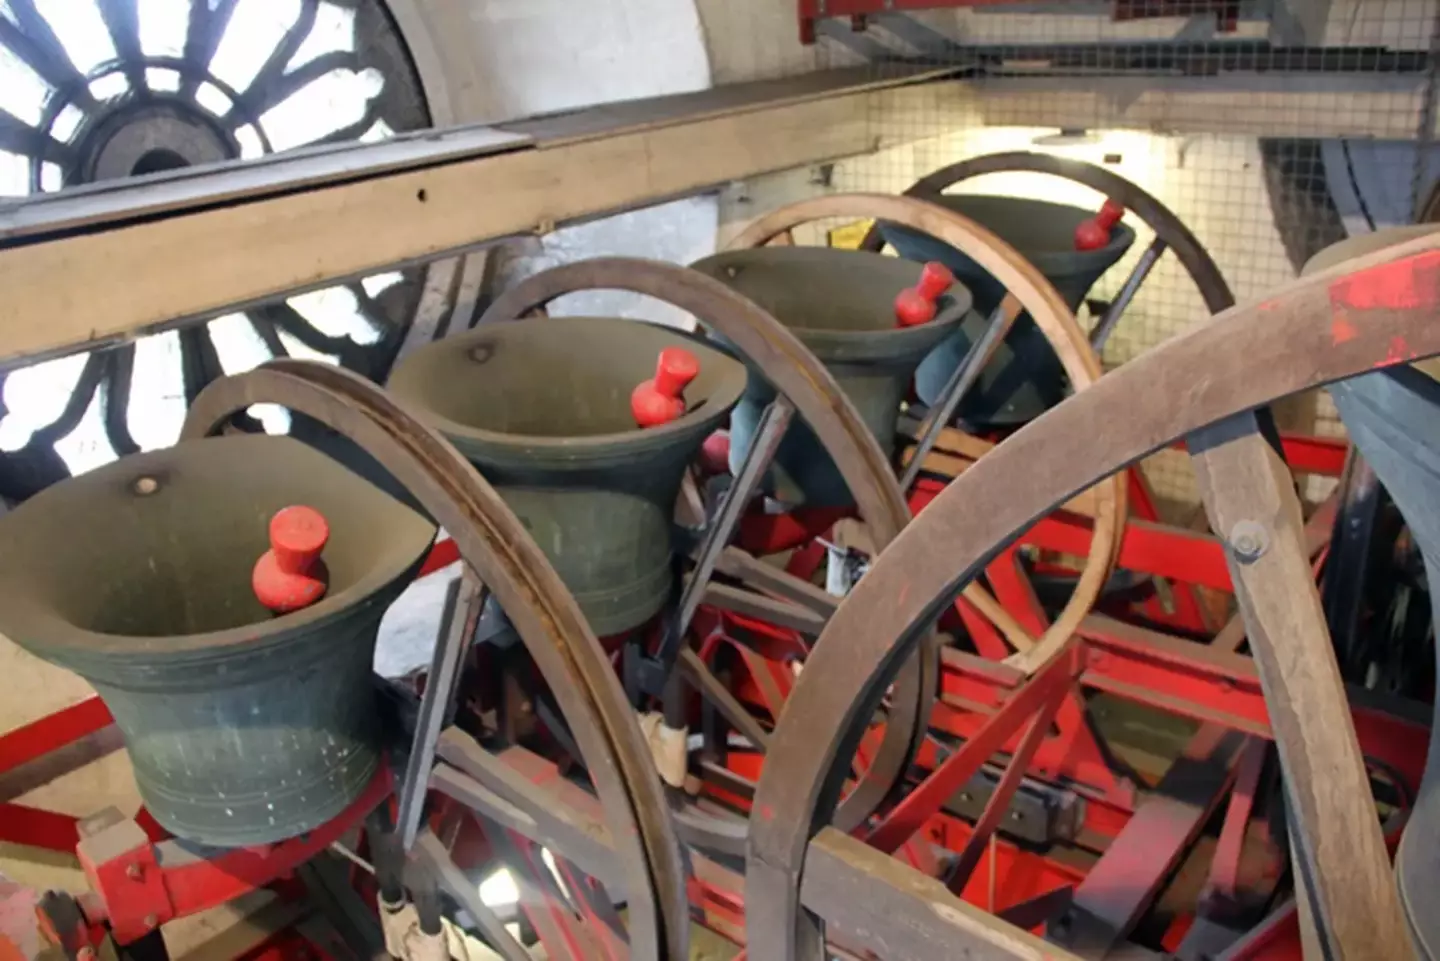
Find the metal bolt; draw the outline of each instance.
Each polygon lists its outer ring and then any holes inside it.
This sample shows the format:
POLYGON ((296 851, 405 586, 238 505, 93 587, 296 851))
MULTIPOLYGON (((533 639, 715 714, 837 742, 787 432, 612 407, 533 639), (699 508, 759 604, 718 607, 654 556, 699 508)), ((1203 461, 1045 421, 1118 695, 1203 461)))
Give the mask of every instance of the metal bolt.
POLYGON ((133 489, 136 494, 140 496, 149 496, 157 492, 159 488, 159 483, 157 479, 153 477, 146 476, 137 479, 133 485, 133 489))
POLYGON ((131 862, 126 869, 126 876, 133 880, 140 880, 143 875, 143 870, 141 866, 138 862, 131 862))
POLYGON ((148 929, 154 929, 158 924, 158 916, 152 913, 145 916, 143 920, 144 926, 148 929))
POLYGON ((96 957, 96 953, 92 946, 86 945, 79 948, 76 954, 77 961, 95 961, 96 957))
POLYGON ((1269 536, 1265 527, 1253 520, 1242 520, 1233 527, 1228 537, 1229 545, 1241 563, 1251 563, 1263 555, 1269 547, 1269 536))

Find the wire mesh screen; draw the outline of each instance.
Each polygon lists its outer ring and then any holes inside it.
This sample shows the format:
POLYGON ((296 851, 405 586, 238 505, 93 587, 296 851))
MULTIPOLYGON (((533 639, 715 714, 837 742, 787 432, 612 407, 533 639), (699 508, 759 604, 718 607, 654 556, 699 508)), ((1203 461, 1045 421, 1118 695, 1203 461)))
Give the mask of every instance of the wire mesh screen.
MULTIPOLYGON (((1435 142, 1437 4, 1428 0, 1274 0, 1270 3, 1115 0, 1111 3, 996 4, 894 12, 896 7, 946 7, 944 1, 829 0, 828 11, 871 14, 862 19, 816 19, 817 42, 869 60, 876 77, 895 76, 918 61, 954 69, 963 83, 942 86, 903 110, 877 109, 872 119, 877 137, 899 146, 837 165, 835 188, 896 193, 932 171, 971 157, 1010 151, 1040 152, 1095 163, 1137 184, 1175 212, 1213 256, 1238 301, 1253 299, 1293 277, 1315 252, 1344 237, 1414 220, 1440 171, 1435 142)), ((1106 366, 1120 365, 1208 315, 1192 279, 1172 254, 1164 256, 1143 285, 1102 352, 1106 366)), ((952 187, 955 192, 1033 197, 1095 210, 1104 198, 1085 186, 1043 174, 997 172, 952 187)), ((1185 513, 1196 501, 1191 473, 1182 454, 1156 456, 1145 465, 1148 478, 1172 514, 1185 513)), ((1079 313, 1083 325, 1112 301, 1150 241, 1149 231, 1129 216, 1140 235, 1124 257, 1097 282, 1079 313)), ((1335 435, 1342 431, 1326 397, 1292 398, 1278 409, 1282 428, 1335 435)), ((1323 482, 1312 481, 1306 497, 1324 496, 1323 482)))

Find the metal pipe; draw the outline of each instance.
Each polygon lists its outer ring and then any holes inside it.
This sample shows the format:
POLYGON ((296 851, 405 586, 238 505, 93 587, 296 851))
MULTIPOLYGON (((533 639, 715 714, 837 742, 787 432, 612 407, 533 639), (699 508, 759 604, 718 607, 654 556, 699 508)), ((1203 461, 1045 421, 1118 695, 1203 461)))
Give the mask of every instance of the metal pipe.
POLYGON ((907 491, 912 487, 922 468, 922 464, 935 445, 942 430, 953 418, 964 396, 977 380, 981 371, 996 347, 1008 332, 1019 312, 1019 306, 1013 297, 1007 296, 991 315, 985 331, 967 353, 946 387, 940 403, 932 408, 925 422, 909 463, 900 480, 901 491, 907 491))
POLYGON ((1099 353, 1150 272, 1169 246, 1163 238, 1157 236, 1142 254, 1135 267, 1122 286, 1117 296, 1101 319, 1091 331, 1090 340, 1092 348, 1099 353))
POLYGON ((399 790, 398 832, 402 850, 410 851, 418 833, 439 734, 447 719, 462 661, 477 627, 487 591, 467 566, 461 578, 447 594, 443 623, 446 627, 436 644, 403 781, 399 790))
POLYGON ((691 576, 685 587, 675 616, 669 626, 660 653, 662 663, 671 666, 685 633, 704 595, 705 587, 713 574, 721 552, 729 543, 743 511, 767 470, 795 412, 793 405, 783 396, 777 396, 762 414, 754 439, 739 472, 734 479, 715 518, 707 530, 691 576))

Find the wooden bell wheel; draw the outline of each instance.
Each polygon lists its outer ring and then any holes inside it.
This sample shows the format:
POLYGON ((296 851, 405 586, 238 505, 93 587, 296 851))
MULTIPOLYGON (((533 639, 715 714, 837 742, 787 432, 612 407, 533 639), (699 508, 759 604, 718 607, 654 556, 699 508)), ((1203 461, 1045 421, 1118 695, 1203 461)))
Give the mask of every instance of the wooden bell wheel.
MULTIPOLYGON (((697 550, 689 586, 676 611, 682 634, 699 602, 750 611, 797 625, 814 635, 833 608, 833 600, 815 587, 760 563, 730 545, 731 535, 790 418, 798 415, 813 428, 854 494, 860 513, 881 545, 894 538, 908 521, 908 511, 884 454, 831 375, 792 333, 747 298, 697 271, 659 262, 622 258, 600 258, 557 267, 526 279, 495 300, 477 326, 525 317, 561 295, 581 290, 618 289, 652 296, 691 313, 702 326, 724 337, 777 388, 778 398, 772 404, 770 442, 756 443, 754 454, 724 501, 709 522, 704 544, 697 550), (754 590, 746 593, 710 581, 716 570, 754 590)), ((862 823, 902 777, 926 728, 930 699, 936 683, 934 659, 916 658, 899 675, 883 743, 837 812, 836 823, 848 829, 862 823)), ((674 666, 734 728, 762 751, 770 741, 769 732, 738 702, 686 640, 674 652, 674 666)), ((698 845, 735 854, 743 852, 744 823, 684 815, 680 830, 698 845)))
MULTIPOLYGON (((1284 396, 1366 372, 1439 354, 1440 240, 1432 236, 1387 249, 1302 279, 1259 304, 1228 311, 1111 373, 1020 430, 951 484, 884 552, 831 618, 790 698, 757 790, 756 805, 772 815, 751 824, 746 876, 748 951, 765 959, 820 961, 828 937, 841 937, 884 958, 943 959, 966 953, 995 958, 1077 958, 1066 947, 1083 950, 1084 923, 1049 930, 1049 944, 957 900, 943 882, 923 876, 853 838, 824 827, 834 795, 829 775, 854 721, 949 600, 1025 527, 1078 491, 1178 439, 1187 438, 1210 520, 1222 536, 1263 687, 1290 803, 1298 898, 1308 903, 1312 938, 1326 958, 1411 957, 1411 948, 1361 754, 1303 544, 1299 505, 1283 463, 1259 432, 1255 411, 1284 396), (1201 365, 1212 374, 1182 405, 1144 402, 1201 365), (1377 292, 1391 290, 1403 278, 1409 292, 1403 305, 1377 292)), ((1067 644, 1006 700, 1009 725, 970 759, 978 764, 1024 728, 1022 747, 1047 726, 1057 698, 1083 679, 1067 644)))
MULTIPOLYGON (((1028 312, 1054 349, 1077 392, 1094 384, 1101 376, 1100 362, 1060 296, 1038 270, 995 234, 966 217, 923 199, 870 194, 827 196, 790 205, 759 218, 731 242, 731 250, 777 243, 793 244, 795 227, 827 218, 868 218, 903 225, 942 241, 967 254, 1004 285, 1008 294, 993 325, 998 341, 1020 313, 1028 312)), ((1114 477, 1097 486, 1094 493, 1094 526, 1085 567, 1062 611, 1038 638, 1030 636, 987 591, 971 581, 961 596, 998 629, 1016 650, 1008 662, 1031 673, 1063 646, 1098 598, 1115 560, 1126 511, 1126 490, 1123 477, 1114 477)))
MULTIPOLYGON (((926 175, 905 191, 905 195, 928 200, 938 197, 951 187, 988 174, 1012 172, 1043 173, 1085 185, 1116 202, 1147 225, 1154 235, 1148 249, 1144 251, 1112 308, 1097 326, 1095 333, 1109 334, 1164 252, 1172 250, 1193 281, 1211 314, 1233 307, 1236 301, 1213 259, 1190 230, 1171 210, 1139 186, 1098 165, 1044 154, 1018 151, 981 156, 952 164, 926 175)), ((861 248, 878 252, 885 244, 878 227, 872 227, 862 242, 861 248)))
MULTIPOLYGON (((465 907, 495 949, 510 961, 531 957, 482 900, 433 835, 420 828, 420 803, 431 786, 486 818, 491 842, 512 865, 539 861, 543 852, 513 829, 555 825, 557 801, 457 727, 445 725, 446 705, 487 591, 502 605, 558 702, 582 756, 602 813, 588 833, 608 837, 605 859, 586 858, 584 845, 562 845, 586 882, 572 884, 571 894, 606 921, 591 928, 613 933, 632 957, 651 959, 687 957, 689 926, 682 853, 654 765, 614 670, 574 600, 540 550, 496 492, 452 446, 373 385, 344 370, 305 361, 274 361, 253 371, 215 381, 195 399, 181 441, 215 434, 253 403, 274 403, 317 420, 355 442, 391 473, 454 540, 466 565, 462 594, 468 614, 438 649, 419 719, 400 798, 394 861, 404 849, 427 868, 418 875, 405 869, 404 880, 417 904, 434 904, 436 884, 465 907), (628 922, 621 926, 612 903, 621 896, 628 901, 628 922)), ((384 868, 376 855, 381 894, 401 883, 399 863, 384 868)), ((537 922, 565 927, 564 919, 537 917, 537 922)), ((545 884, 549 874, 542 870, 528 874, 545 884)), ((564 944, 571 931, 562 930, 555 935, 564 944)), ((576 947, 576 957, 599 956, 576 947)))

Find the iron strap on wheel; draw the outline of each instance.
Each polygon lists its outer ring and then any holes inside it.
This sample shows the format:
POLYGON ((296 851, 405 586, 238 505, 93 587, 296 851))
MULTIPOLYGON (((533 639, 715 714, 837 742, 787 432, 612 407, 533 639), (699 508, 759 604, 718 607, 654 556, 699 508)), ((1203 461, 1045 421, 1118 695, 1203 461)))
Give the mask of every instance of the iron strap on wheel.
POLYGON ((237 413, 256 403, 275 403, 312 417, 357 443, 407 488, 455 541, 461 555, 503 607, 548 682, 572 728, 605 811, 623 867, 631 927, 631 948, 637 958, 685 958, 689 931, 682 856, 656 772, 611 665, 572 598, 544 556, 494 490, 456 450, 373 385, 346 371, 309 362, 275 361, 251 372, 215 382, 194 401, 181 441, 215 434, 237 413))
MULTIPOLYGON (((1376 254, 1293 284, 1264 302, 1225 313, 1120 368, 1019 431, 949 485, 879 559, 832 617, 787 704, 757 789, 747 857, 747 932, 751 955, 779 961, 816 961, 823 956, 821 928, 801 907, 800 890, 807 843, 830 814, 825 780, 861 705, 887 682, 941 608, 1025 527, 1090 485, 1167 444, 1236 413, 1255 410, 1283 396, 1379 368, 1440 354, 1440 239, 1426 238, 1376 254), (1171 404, 1141 403, 1159 389, 1173 394, 1175 383, 1187 386, 1171 404)), ((1390 918, 1384 887, 1371 893, 1368 870, 1321 877, 1326 884, 1348 886, 1354 912, 1370 911, 1381 924, 1390 918)), ((1363 833, 1351 821, 1319 825, 1331 839, 1310 838, 1307 849, 1374 852, 1363 844, 1333 846, 1333 832, 1363 833)), ((1229 496, 1243 502, 1246 484, 1274 482, 1263 472, 1241 479, 1229 496)), ((1355 735, 1342 723, 1332 724, 1332 741, 1355 735)), ((1275 702, 1266 680, 1271 709, 1298 710, 1299 704, 1275 702)), ((1355 926, 1331 922, 1330 927, 1353 939, 1355 926)), ((1307 567, 1305 581, 1288 587, 1313 594, 1307 567)), ((1317 742, 1295 742, 1295 749, 1310 753, 1317 742)), ((1276 536, 1294 537, 1294 530, 1277 526, 1276 536)))

